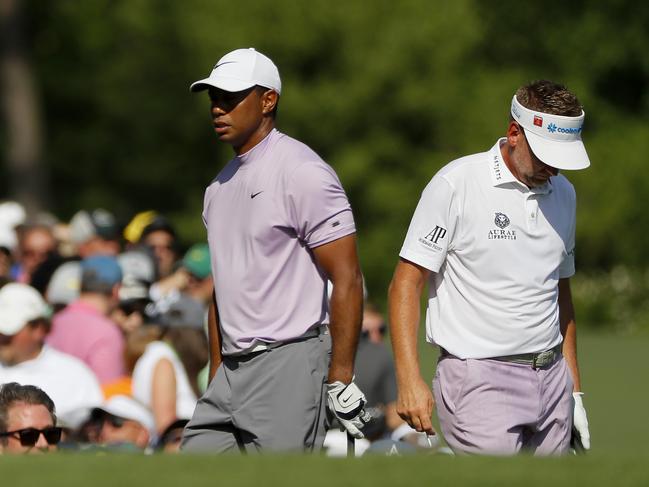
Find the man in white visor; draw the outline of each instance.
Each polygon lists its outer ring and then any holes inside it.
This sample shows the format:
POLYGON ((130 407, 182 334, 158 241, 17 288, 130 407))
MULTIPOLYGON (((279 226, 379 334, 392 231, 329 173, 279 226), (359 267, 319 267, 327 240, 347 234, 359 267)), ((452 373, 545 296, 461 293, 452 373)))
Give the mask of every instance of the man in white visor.
POLYGON ((591 164, 581 139, 584 112, 575 95, 559 84, 539 80, 519 89, 512 100, 511 114, 506 133, 489 151, 457 159, 440 170, 425 188, 411 222, 389 292, 391 334, 397 371, 398 393, 397 412, 416 430, 432 433, 431 416, 435 404, 445 440, 457 454, 514 454, 523 450, 538 455, 562 454, 569 451, 573 427, 575 440, 590 448, 590 437, 582 396, 576 349, 576 328, 569 279, 574 273, 575 219, 575 189, 559 171, 583 169, 591 164), (418 365, 417 340, 420 296, 428 281, 427 341, 441 348, 432 391, 421 377, 418 365))

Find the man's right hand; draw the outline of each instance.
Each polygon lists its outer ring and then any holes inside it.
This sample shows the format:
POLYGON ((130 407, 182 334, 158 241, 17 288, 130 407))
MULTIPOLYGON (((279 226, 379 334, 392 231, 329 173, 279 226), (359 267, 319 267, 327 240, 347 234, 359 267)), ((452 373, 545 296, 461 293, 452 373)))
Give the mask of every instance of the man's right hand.
POLYGON ((431 389, 426 384, 420 377, 418 379, 407 384, 399 384, 399 390, 397 404, 397 412, 401 418, 409 424, 414 429, 419 432, 424 432, 429 435, 434 435, 435 431, 432 425, 432 417, 434 401, 431 389))

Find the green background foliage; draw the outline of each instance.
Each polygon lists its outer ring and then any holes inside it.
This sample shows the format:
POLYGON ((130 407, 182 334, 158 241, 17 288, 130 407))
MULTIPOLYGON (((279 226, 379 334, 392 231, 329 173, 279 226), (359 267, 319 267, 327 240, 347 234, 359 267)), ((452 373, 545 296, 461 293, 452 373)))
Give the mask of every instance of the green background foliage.
MULTIPOLYGON (((649 4, 625 0, 530 2, 471 0, 333 1, 263 0, 228 2, 220 0, 109 0, 44 2, 32 0, 25 2, 29 45, 46 127, 45 162, 52 186, 51 209, 60 219, 68 219, 78 208, 108 207, 125 221, 138 211, 154 208, 170 216, 187 244, 205 238, 200 216, 204 188, 230 156, 230 148, 219 145, 210 129, 207 96, 188 93, 189 83, 207 75, 216 60, 230 49, 253 46, 270 56, 280 68, 284 86, 278 121, 279 129, 309 144, 336 169, 350 197, 357 221, 362 264, 371 298, 383 306, 385 294, 409 220, 423 186, 438 169, 456 157, 489 149, 505 131, 511 95, 519 85, 542 77, 562 82, 577 93, 587 113, 584 137, 593 164, 589 170, 567 174, 578 191, 577 262, 584 279, 605 290, 613 268, 621 268, 634 278, 645 274, 649 253, 649 215, 645 206, 648 194, 649 110, 649 4)), ((600 323, 617 312, 599 313, 586 291, 576 290, 578 311, 600 323)), ((647 313, 640 309, 636 328, 649 328, 647 313)))

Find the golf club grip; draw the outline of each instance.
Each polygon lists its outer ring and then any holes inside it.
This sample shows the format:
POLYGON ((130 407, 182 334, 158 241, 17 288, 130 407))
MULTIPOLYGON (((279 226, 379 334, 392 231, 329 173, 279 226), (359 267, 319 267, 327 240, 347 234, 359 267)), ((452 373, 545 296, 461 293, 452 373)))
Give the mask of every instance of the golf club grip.
POLYGON ((571 433, 570 445, 574 450, 576 454, 581 455, 585 454, 586 450, 583 445, 580 434, 574 426, 573 427, 571 433))
POLYGON ((347 442, 347 457, 351 457, 351 458, 355 457, 355 439, 353 435, 349 432, 346 432, 347 442))

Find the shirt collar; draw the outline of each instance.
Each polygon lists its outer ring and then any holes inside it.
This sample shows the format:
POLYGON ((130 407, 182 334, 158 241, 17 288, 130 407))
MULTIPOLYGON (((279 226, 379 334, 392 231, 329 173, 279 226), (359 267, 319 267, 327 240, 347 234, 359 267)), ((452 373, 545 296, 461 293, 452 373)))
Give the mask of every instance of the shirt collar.
POLYGON ((505 142, 507 138, 500 138, 489 152, 489 165, 493 186, 499 186, 518 181, 508 168, 503 159, 500 148, 505 142))
POLYGON ((514 183, 531 193, 538 194, 547 194, 552 192, 552 178, 546 183, 541 186, 533 188, 529 188, 518 180, 511 172, 505 163, 502 157, 501 148, 507 138, 500 138, 492 148, 489 155, 489 167, 493 186, 499 187, 510 183, 514 183))
POLYGON ((263 153, 271 138, 277 131, 274 127, 264 138, 253 147, 243 154, 236 156, 236 159, 243 165, 257 158, 259 154, 263 153))

